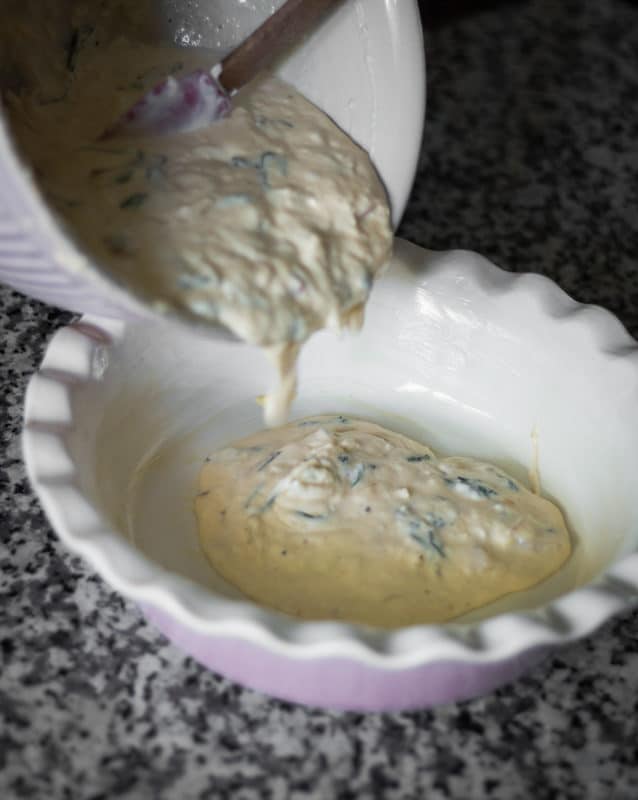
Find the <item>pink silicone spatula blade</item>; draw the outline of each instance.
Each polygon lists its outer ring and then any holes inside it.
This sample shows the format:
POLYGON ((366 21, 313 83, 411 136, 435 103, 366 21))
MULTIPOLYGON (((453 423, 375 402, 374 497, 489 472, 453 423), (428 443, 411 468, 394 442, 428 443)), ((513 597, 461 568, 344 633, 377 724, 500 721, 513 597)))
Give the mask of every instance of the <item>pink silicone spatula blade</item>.
POLYGON ((111 126, 103 133, 102 138, 108 138, 121 134, 127 135, 170 134, 189 131, 206 126, 229 115, 231 110, 230 98, 215 76, 216 68, 210 72, 200 69, 180 77, 170 76, 158 83, 128 110, 111 126))

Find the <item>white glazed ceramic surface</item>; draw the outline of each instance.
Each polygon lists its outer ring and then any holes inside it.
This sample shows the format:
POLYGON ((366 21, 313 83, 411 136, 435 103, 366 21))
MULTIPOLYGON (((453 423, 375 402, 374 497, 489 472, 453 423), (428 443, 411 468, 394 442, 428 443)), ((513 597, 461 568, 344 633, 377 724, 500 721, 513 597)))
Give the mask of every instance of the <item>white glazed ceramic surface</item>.
POLYGON ((246 346, 204 340, 167 325, 131 325, 88 318, 57 333, 27 394, 24 446, 29 476, 53 525, 63 540, 124 594, 140 603, 163 630, 209 666, 258 688, 295 700, 351 708, 404 708, 445 701, 481 692, 510 678, 537 655, 537 648, 582 636, 638 597, 638 500, 635 489, 638 466, 638 348, 619 322, 605 310, 575 303, 550 281, 537 275, 512 276, 471 252, 431 253, 397 239, 395 263, 373 291, 363 332, 356 336, 315 335, 301 355, 299 395, 292 416, 335 411, 361 415, 428 442, 442 452, 477 456, 500 463, 524 480, 536 447, 543 490, 563 507, 577 544, 566 568, 532 591, 513 595, 454 624, 384 632, 342 623, 303 623, 246 602, 210 570, 198 547, 193 506, 196 476, 206 454, 213 448, 262 427, 261 410, 255 400, 274 380, 261 351, 246 346))
MULTIPOLYGON (((425 63, 417 0, 390 2, 383 0, 351 0, 343 5, 281 65, 278 72, 333 117, 357 142, 367 149, 384 182, 391 202, 394 224, 398 224, 410 191, 419 154, 425 107, 425 63)), ((0 281, 52 304, 87 313, 134 320, 149 313, 77 249, 45 205, 27 170, 19 161, 0 107, 0 281)), ((210 46, 214 59, 225 54, 282 1, 258 0, 241 4, 236 0, 201 0, 197 3, 162 0, 153 7, 157 9, 157 36, 181 43, 210 46)))

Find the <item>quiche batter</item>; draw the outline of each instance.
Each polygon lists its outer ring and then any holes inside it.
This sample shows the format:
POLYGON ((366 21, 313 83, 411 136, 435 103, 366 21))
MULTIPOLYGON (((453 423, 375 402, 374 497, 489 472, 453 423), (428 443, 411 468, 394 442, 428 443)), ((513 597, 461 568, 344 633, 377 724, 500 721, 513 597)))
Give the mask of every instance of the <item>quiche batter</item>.
POLYGON ((446 621, 512 592, 528 589, 556 571, 571 554, 571 541, 559 508, 530 492, 495 466, 465 458, 437 458, 432 450, 404 436, 362 420, 332 415, 312 417, 251 436, 208 456, 200 474, 196 508, 201 546, 214 569, 251 599, 291 615, 308 619, 345 619, 382 627, 446 621))
POLYGON ((376 275, 390 257, 392 236, 386 193, 367 155, 321 111, 290 86, 273 77, 256 82, 235 96, 231 116, 203 129, 174 135, 101 137, 104 132, 136 100, 166 74, 180 75, 210 64, 210 53, 144 44, 113 37, 113 18, 99 27, 78 23, 65 59, 52 59, 48 86, 41 52, 34 46, 32 71, 14 79, 15 90, 7 96, 13 131, 48 200, 82 246, 117 281, 162 312, 176 311, 201 324, 221 323, 245 341, 267 347, 282 376, 279 394, 266 400, 267 422, 283 422, 295 388, 295 364, 299 346, 318 328, 360 327, 364 305, 376 275))

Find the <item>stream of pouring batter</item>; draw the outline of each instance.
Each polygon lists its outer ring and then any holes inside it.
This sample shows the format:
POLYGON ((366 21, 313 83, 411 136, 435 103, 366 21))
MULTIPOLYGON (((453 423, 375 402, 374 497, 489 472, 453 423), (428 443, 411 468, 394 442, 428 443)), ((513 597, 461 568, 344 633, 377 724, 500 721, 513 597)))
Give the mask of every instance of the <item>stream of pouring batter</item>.
POLYGON ((161 136, 129 135, 124 131, 102 139, 103 130, 162 76, 188 74, 211 58, 207 53, 131 42, 124 38, 102 39, 97 27, 77 41, 70 70, 61 69, 62 52, 55 55, 50 41, 41 44, 52 52, 48 86, 40 60, 36 66, 41 79, 36 88, 27 82, 7 98, 13 132, 51 206, 56 210, 77 242, 106 273, 159 313, 174 312, 203 325, 222 324, 242 340, 266 348, 280 373, 280 387, 265 403, 268 424, 283 423, 295 386, 295 363, 300 347, 315 330, 358 327, 373 281, 389 260, 392 238, 387 195, 367 155, 320 110, 287 84, 271 76, 253 83, 234 96, 232 115, 206 128, 161 136))

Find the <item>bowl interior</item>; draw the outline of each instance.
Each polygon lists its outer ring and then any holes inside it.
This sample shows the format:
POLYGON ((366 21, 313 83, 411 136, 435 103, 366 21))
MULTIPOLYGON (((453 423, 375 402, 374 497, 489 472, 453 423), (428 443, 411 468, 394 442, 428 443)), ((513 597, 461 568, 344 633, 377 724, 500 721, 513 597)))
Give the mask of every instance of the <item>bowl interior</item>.
MULTIPOLYGON (((425 102, 425 78, 422 36, 416 0, 402 0, 401 4, 370 0, 343 4, 311 35, 280 62, 277 71, 326 112, 356 141, 368 150, 389 194, 395 226, 401 217, 411 187, 420 146, 425 102)), ((5 13, 12 24, 0 26, 0 90, 16 89, 65 72, 66 51, 75 31, 73 13, 76 6, 90 9, 83 18, 93 24, 101 18, 104 38, 100 45, 123 33, 134 41, 173 43, 177 46, 207 48, 206 58, 212 66, 257 27, 284 0, 202 0, 198 2, 117 0, 105 5, 103 0, 45 0, 41 3, 10 1, 5 13)))
MULTIPOLYGON (((471 253, 432 254, 397 240, 395 263, 373 292, 363 332, 356 336, 317 333, 301 353, 300 389, 292 417, 336 411, 360 415, 427 442, 444 454, 470 455, 498 463, 524 482, 537 454, 543 492, 561 505, 577 543, 572 558, 560 572, 531 590, 509 596, 466 617, 469 621, 514 608, 534 608, 592 579, 621 554, 635 550, 638 539, 638 503, 635 496, 635 476, 638 469, 638 368, 626 352, 634 346, 615 319, 599 309, 578 306, 547 280, 536 276, 512 277, 471 253)), ((114 344, 94 348, 93 381, 77 385, 72 394, 74 425, 67 443, 84 493, 113 527, 156 563, 224 596, 240 596, 211 570, 199 549, 193 505, 198 470, 211 449, 262 428, 262 411, 256 400, 275 379, 261 351, 250 347, 198 338, 167 325, 142 324, 120 329, 113 325, 114 344)))

